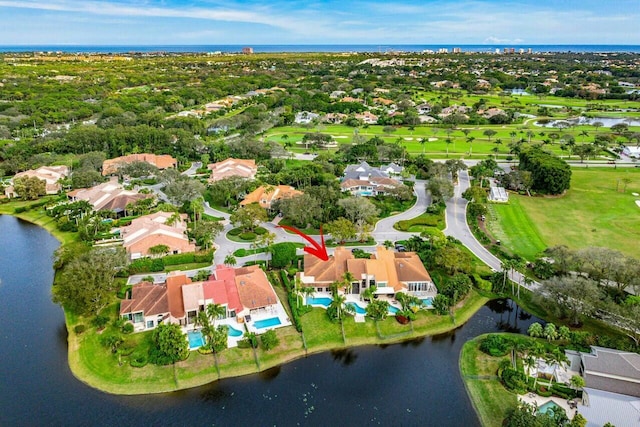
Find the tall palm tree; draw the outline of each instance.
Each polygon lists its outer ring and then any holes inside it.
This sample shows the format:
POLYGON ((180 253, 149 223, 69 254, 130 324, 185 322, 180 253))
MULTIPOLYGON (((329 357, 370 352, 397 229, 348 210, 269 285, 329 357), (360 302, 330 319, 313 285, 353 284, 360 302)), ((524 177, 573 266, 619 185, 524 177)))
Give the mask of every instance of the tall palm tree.
POLYGON ((469 149, 470 147, 469 154, 471 157, 472 153, 472 143, 475 139, 475 137, 473 136, 468 136, 466 139, 466 140, 469 144, 469 149))
POLYGON ((370 302, 374 300, 374 296, 377 289, 377 285, 373 285, 363 291, 361 295, 362 299, 370 301, 370 302))
POLYGON ((351 293, 352 286, 352 282, 356 279, 355 278, 351 272, 347 271, 344 272, 342 276, 342 281, 344 288, 345 295, 346 294, 351 293))
POLYGON ((230 254, 226 256, 224 260, 224 264, 228 266, 235 266, 237 263, 237 261, 234 255, 230 254))
POLYGON ((302 300, 305 302, 305 306, 306 304, 307 298, 313 296, 313 295, 315 291, 314 287, 306 286, 299 289, 304 299, 302 300))
POLYGON ((208 304, 206 307, 206 314, 209 318, 213 328, 215 328, 215 321, 219 318, 226 315, 226 308, 219 304, 208 304))

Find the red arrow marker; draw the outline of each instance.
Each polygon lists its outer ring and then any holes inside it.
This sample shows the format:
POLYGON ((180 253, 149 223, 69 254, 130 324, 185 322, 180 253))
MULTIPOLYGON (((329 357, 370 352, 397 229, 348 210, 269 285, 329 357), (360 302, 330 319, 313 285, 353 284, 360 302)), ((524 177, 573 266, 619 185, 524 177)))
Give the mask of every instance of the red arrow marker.
POLYGON ((310 243, 313 247, 306 246, 302 249, 306 252, 317 257, 323 261, 327 261, 329 257, 326 250, 326 246, 324 241, 324 237, 322 231, 322 226, 320 226, 320 230, 321 244, 317 243, 314 239, 294 227, 283 225, 277 227, 283 228, 299 235, 310 243))

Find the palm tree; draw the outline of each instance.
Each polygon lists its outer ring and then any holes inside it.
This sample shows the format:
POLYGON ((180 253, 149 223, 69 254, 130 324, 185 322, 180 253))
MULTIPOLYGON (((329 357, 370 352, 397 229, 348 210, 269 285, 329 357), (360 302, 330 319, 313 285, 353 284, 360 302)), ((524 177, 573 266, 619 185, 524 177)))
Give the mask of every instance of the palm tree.
POLYGON ((330 306, 335 310, 337 319, 341 321, 345 310, 349 309, 353 310, 353 306, 345 306, 346 300, 346 296, 338 294, 334 296, 330 306))
POLYGON ((197 220, 201 218, 202 213, 204 213, 204 203, 202 198, 200 197, 199 197, 191 201, 190 206, 193 212, 194 218, 194 226, 198 227, 197 226, 197 220))
POLYGON ((526 134, 528 138, 528 142, 530 145, 531 141, 531 138, 535 135, 533 131, 529 130, 526 134))
POLYGON ((549 341, 556 340, 558 337, 558 333, 556 327, 553 323, 547 323, 544 328, 544 332, 543 333, 545 338, 549 341))
POLYGON ((237 263, 235 256, 231 254, 230 254, 226 256, 224 260, 224 264, 228 266, 235 266, 237 263))
MULTIPOLYGON (((536 364, 537 361, 532 355, 528 354, 523 360, 523 367, 526 368, 526 372, 528 376, 532 376, 531 373, 536 364)), ((534 388, 535 386, 535 382, 537 379, 537 374, 534 380, 534 388)))
POLYGON ((305 302, 305 306, 306 304, 307 298, 312 296, 314 294, 315 290, 313 287, 307 286, 299 289, 299 290, 303 296, 305 302))
POLYGON ((226 307, 219 304, 208 304, 206 307, 206 314, 210 320, 213 328, 215 328, 215 323, 216 319, 226 316, 226 307))
POLYGON ((468 136, 466 139, 466 140, 469 144, 469 149, 470 147, 469 154, 471 157, 472 153, 472 144, 475 139, 475 137, 473 136, 468 136))
POLYGON ((346 270, 344 274, 343 272, 342 281, 343 285, 345 294, 351 293, 352 286, 352 282, 356 279, 355 278, 351 272, 347 271, 346 270))
POLYGON ((445 141, 446 145, 446 156, 449 157, 449 145, 453 143, 452 139, 449 137, 447 137, 445 141))
POLYGON ((364 290, 360 297, 364 299, 365 300, 372 301, 374 300, 374 296, 377 289, 377 285, 373 285, 368 288, 364 290))
POLYGON ((535 322, 530 325, 527 331, 529 335, 530 336, 535 338, 536 337, 542 337, 544 333, 544 330, 541 324, 537 322, 535 322))
POLYGON ((427 138, 421 138, 417 141, 422 145, 422 154, 426 153, 425 152, 425 145, 427 141, 427 138))

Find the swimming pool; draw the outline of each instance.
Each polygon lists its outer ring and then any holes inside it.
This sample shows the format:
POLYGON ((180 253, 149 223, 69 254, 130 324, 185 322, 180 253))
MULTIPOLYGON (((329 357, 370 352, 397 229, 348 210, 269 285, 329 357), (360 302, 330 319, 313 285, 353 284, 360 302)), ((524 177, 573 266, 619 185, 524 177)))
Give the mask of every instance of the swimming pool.
POLYGON ((429 308, 433 307, 433 299, 432 297, 422 298, 421 300, 424 306, 428 307, 429 308))
POLYGON ((550 413, 552 415, 556 415, 554 414, 563 409, 557 405, 557 404, 550 400, 542 405, 538 408, 537 412, 542 414, 546 413, 550 413))
POLYGON ((204 338, 201 331, 190 331, 187 333, 189 344, 189 346, 190 350, 194 350, 199 348, 203 346, 205 343, 204 338))
POLYGON ((228 336, 237 337, 238 337, 243 335, 243 332, 232 327, 233 326, 227 325, 228 329, 228 336))
POLYGON ((354 309, 356 314, 362 315, 366 314, 366 310, 362 307, 355 303, 347 303, 346 305, 352 306, 354 309))
POLYGON ((329 306, 331 304, 332 300, 331 298, 327 297, 313 298, 315 297, 307 297, 306 301, 308 305, 320 305, 325 307, 325 308, 329 306))
POLYGON ((254 322, 254 325, 256 329, 261 329, 274 326, 281 325, 281 321, 278 317, 274 317, 272 318, 271 318, 260 320, 254 322))
POLYGON ((397 307, 389 305, 388 310, 389 314, 395 315, 398 311, 401 311, 397 307))

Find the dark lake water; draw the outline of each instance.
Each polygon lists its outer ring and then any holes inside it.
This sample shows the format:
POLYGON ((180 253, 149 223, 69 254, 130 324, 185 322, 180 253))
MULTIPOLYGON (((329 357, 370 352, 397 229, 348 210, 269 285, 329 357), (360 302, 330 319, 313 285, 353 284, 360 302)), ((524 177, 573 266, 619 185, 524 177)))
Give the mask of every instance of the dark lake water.
POLYGON ((251 425, 262 426, 327 425, 478 426, 479 422, 468 398, 458 370, 459 351, 465 341, 483 333, 500 330, 525 331, 530 323, 539 320, 522 313, 511 301, 495 301, 482 308, 468 323, 449 333, 395 345, 360 347, 344 351, 314 355, 259 374, 221 381, 181 392, 142 396, 113 396, 94 390, 75 379, 68 368, 66 334, 62 310, 51 302, 52 255, 59 243, 43 229, 9 216, 0 216, 0 422, 0 426, 116 426, 141 425, 158 426, 251 425))

